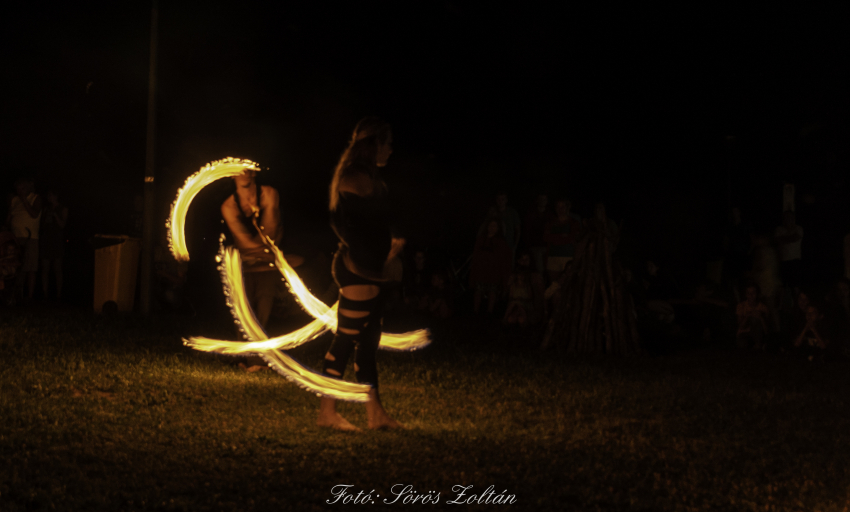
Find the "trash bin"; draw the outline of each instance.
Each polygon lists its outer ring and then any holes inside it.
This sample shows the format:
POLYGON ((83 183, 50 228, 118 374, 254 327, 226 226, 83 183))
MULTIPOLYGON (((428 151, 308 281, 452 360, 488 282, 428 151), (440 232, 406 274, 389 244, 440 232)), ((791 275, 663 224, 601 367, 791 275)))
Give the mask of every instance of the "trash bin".
POLYGON ((141 243, 140 239, 122 235, 95 235, 93 241, 95 252, 94 312, 100 313, 105 303, 113 300, 117 305, 118 311, 133 311, 140 249, 141 243))

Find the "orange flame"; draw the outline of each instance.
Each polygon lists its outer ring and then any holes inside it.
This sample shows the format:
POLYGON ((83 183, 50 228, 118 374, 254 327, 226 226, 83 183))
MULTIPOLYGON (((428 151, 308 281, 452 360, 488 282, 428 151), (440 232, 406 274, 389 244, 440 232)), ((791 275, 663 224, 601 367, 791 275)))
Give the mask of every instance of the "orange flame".
POLYGON ((260 171, 259 165, 249 160, 227 157, 227 158, 209 163, 187 179, 183 187, 178 192, 177 198, 172 205, 170 216, 166 224, 170 250, 177 261, 189 261, 189 256, 185 240, 185 218, 190 204, 199 191, 218 179, 229 177, 239 176, 246 170, 260 171))

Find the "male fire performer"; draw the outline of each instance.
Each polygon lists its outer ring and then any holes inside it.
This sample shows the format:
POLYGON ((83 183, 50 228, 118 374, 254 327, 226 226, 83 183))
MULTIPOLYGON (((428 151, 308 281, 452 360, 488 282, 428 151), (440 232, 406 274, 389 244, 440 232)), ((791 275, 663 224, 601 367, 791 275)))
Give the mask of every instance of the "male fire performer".
MULTIPOLYGON (((273 263, 274 259, 273 254, 264 243, 263 235, 269 236, 279 247, 283 232, 280 220, 279 193, 274 187, 257 184, 255 171, 248 170, 241 175, 233 178, 237 190, 221 204, 221 212, 232 236, 233 243, 239 251, 243 264, 243 278, 246 294, 257 319, 264 329, 267 325, 275 297, 282 281, 273 263)), ((258 356, 250 356, 248 360, 247 371, 256 371, 266 367, 264 361, 258 356)), ((292 267, 297 267, 304 261, 300 256, 286 255, 287 260, 292 267)))

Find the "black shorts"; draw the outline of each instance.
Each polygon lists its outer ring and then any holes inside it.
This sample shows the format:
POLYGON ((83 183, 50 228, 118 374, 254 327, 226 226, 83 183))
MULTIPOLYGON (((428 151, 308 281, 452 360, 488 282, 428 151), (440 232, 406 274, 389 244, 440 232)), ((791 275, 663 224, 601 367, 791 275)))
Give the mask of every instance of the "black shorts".
POLYGON ((368 285, 381 286, 383 282, 370 279, 356 274, 348 269, 344 262, 344 257, 339 249, 334 256, 332 267, 332 273, 335 281, 338 287, 342 288, 353 285, 368 285))
POLYGON ((785 261, 780 262, 780 273, 785 285, 791 287, 797 287, 802 285, 804 280, 803 270, 803 263, 801 259, 797 259, 793 260, 785 261))

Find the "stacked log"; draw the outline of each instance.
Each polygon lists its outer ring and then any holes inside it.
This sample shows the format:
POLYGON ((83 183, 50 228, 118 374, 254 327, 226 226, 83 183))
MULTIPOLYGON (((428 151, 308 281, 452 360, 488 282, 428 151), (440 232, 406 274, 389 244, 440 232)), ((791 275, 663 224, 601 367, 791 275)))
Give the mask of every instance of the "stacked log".
POLYGON ((626 288, 624 273, 620 263, 611 259, 607 229, 607 220, 604 215, 590 220, 577 246, 574 259, 559 279, 561 298, 551 316, 544 339, 542 348, 554 347, 572 353, 598 353, 622 355, 634 355, 642 353, 636 325, 634 303, 626 288))

